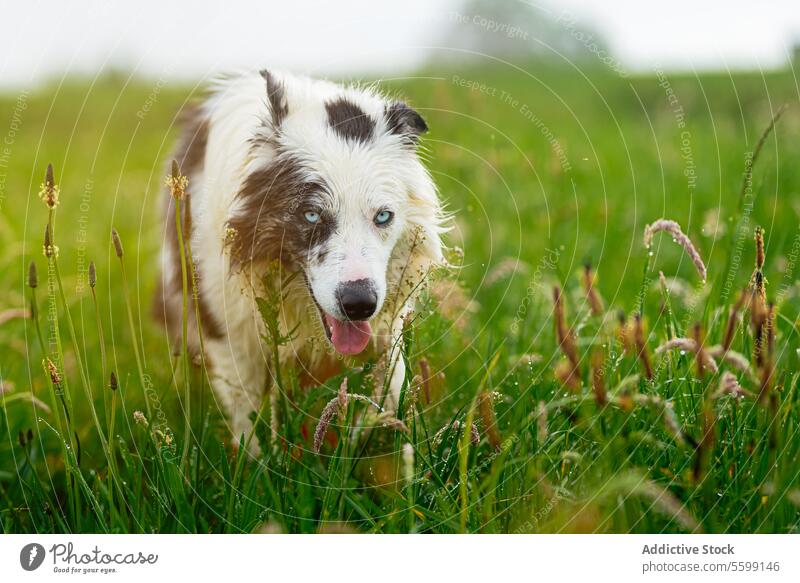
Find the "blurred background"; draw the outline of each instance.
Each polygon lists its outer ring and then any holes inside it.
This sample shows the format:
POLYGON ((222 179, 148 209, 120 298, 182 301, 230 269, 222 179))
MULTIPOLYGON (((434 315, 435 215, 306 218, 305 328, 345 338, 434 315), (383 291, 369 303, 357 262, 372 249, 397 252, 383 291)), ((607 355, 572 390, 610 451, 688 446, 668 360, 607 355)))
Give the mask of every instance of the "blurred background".
POLYGON ((773 0, 757 4, 742 0, 677 0, 667 3, 626 0, 406 0, 402 2, 376 2, 365 0, 278 2, 254 2, 227 0, 107 2, 100 0, 37 0, 29 2, 4 2, 3 33, 0 37, 0 84, 7 86, 21 86, 74 74, 91 75, 115 70, 132 71, 140 75, 194 80, 222 70, 241 67, 283 67, 310 74, 377 75, 413 71, 429 61, 477 59, 480 52, 502 59, 564 59, 581 61, 593 58, 587 46, 592 42, 631 73, 649 72, 655 66, 680 70, 763 68, 781 67, 791 60, 794 46, 800 38, 800 11, 792 0, 773 0))

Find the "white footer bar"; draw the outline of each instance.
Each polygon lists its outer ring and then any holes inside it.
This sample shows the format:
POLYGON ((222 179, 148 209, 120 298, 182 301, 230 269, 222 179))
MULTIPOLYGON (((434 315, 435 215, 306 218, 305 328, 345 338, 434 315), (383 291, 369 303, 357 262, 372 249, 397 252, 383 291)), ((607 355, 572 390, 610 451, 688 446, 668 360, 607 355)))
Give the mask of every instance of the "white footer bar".
POLYGON ((793 535, 473 535, 463 536, 391 535, 371 536, 359 535, 0 535, 0 581, 21 581, 181 581, 180 577, 202 577, 202 582, 235 577, 248 577, 263 581, 317 581, 321 583, 369 581, 373 583, 451 581, 503 582, 508 581, 631 581, 756 581, 761 582, 800 581, 800 537, 793 535))

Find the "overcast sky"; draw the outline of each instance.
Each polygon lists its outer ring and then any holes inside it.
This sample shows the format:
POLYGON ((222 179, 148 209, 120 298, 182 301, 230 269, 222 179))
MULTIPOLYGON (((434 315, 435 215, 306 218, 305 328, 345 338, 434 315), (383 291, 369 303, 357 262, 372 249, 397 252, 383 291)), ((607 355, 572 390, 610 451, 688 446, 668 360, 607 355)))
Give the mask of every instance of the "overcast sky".
MULTIPOLYGON (((46 79, 72 73, 92 74, 111 68, 131 70, 150 76, 197 78, 230 68, 272 66, 319 74, 403 73, 422 63, 433 47, 443 43, 442 33, 459 12, 460 0, 342 0, 330 1, 298 0, 262 1, 224 0, 136 0, 122 3, 105 0, 3 0, 0 25, 0 85, 28 86, 46 79)), ((629 70, 651 69, 655 63, 674 69, 744 68, 775 67, 786 61, 794 43, 800 40, 800 8, 797 0, 672 0, 665 2, 646 0, 539 0, 531 2, 558 17, 565 10, 602 33, 613 54, 629 70)))

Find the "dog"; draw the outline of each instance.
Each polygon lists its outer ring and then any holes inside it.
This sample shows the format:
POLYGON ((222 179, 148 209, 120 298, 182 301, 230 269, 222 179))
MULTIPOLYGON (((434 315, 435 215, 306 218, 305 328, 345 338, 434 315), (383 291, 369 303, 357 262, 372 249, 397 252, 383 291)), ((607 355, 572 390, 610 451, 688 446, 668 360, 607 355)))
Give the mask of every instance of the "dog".
MULTIPOLYGON (((207 98, 184 114, 183 131, 173 156, 188 181, 188 193, 181 206, 181 229, 194 280, 188 313, 188 346, 195 359, 202 351, 215 395, 227 415, 235 444, 252 430, 251 412, 259 410, 265 395, 277 393, 272 349, 265 340, 265 326, 255 301, 264 293, 264 277, 281 280, 266 282, 281 285, 280 329, 290 339, 277 347, 279 366, 293 368, 305 385, 316 385, 343 371, 345 365, 371 358, 383 363, 383 400, 396 406, 405 376, 401 332, 430 271, 444 264, 442 236, 447 222, 434 182, 419 155, 419 140, 429 128, 420 114, 404 102, 388 98, 373 87, 347 86, 273 70, 237 74, 213 82, 207 98)), ((183 275, 174 200, 167 196, 158 309, 175 346, 182 340, 183 275)))

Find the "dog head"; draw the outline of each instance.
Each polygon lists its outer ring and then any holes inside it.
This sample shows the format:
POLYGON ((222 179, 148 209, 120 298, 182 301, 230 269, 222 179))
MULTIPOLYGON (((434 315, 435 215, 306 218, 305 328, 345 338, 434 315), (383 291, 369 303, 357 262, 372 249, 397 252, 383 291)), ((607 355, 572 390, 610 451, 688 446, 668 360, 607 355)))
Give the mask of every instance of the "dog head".
POLYGON ((251 263, 276 259, 302 273, 330 341, 340 354, 355 354, 364 350, 372 335, 370 320, 380 312, 403 278, 397 270, 400 263, 413 264, 411 277, 417 277, 428 265, 441 262, 441 211, 434 185, 417 154, 418 137, 428 129, 423 117, 403 102, 387 100, 373 90, 341 87, 336 84, 262 71, 265 110, 252 140, 250 160, 230 223, 236 231, 243 260, 251 263), (410 237, 419 239, 409 245, 410 237))

